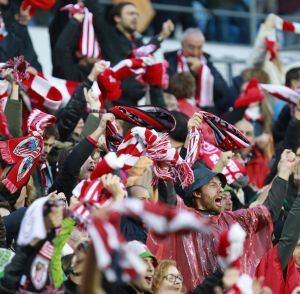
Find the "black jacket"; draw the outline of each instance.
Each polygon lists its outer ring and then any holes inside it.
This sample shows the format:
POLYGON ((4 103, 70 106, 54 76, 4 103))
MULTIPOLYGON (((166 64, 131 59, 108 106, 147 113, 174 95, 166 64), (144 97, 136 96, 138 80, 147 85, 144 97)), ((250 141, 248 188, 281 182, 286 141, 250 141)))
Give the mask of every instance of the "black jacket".
MULTIPOLYGON (((105 7, 97 1, 91 0, 86 0, 85 3, 86 7, 94 14, 94 26, 98 41, 100 45, 103 59, 110 61, 113 66, 122 60, 128 58, 129 53, 135 48, 143 45, 143 41, 142 36, 136 35, 132 41, 130 40, 113 25, 107 20, 105 13, 105 7)), ((138 100, 142 98, 145 94, 145 87, 135 80, 136 76, 134 76, 123 80, 121 85, 122 91, 122 95, 116 104, 129 105, 136 105, 138 100)), ((160 46, 160 42, 156 36, 149 42, 160 46)))
POLYGON ((50 192, 57 190, 58 193, 63 191, 69 204, 71 195, 73 190, 77 184, 79 179, 80 168, 92 153, 95 147, 91 142, 84 138, 81 142, 76 145, 66 160, 61 171, 57 175, 53 184, 49 191, 50 192))
POLYGON ((272 131, 275 144, 277 144, 281 142, 284 139, 287 128, 290 121, 292 117, 291 114, 291 110, 289 105, 287 103, 282 109, 279 115, 277 120, 274 125, 272 131))
POLYGON ((78 2, 75 0, 58 0, 55 5, 52 11, 54 15, 51 22, 49 26, 49 30, 50 42, 52 57, 52 63, 54 63, 53 60, 53 55, 55 46, 58 39, 63 29, 67 24, 69 20, 69 15, 68 11, 60 11, 61 8, 66 5, 71 4, 75 4, 78 2))
POLYGON ((66 26, 63 29, 57 41, 54 49, 53 58, 53 75, 59 78, 63 79, 76 81, 80 82, 84 81, 92 69, 92 65, 87 66, 83 66, 78 64, 78 60, 75 55, 80 38, 81 28, 80 29, 81 24, 74 19, 70 19, 66 26))
POLYGON ((267 184, 271 182, 277 172, 277 168, 282 152, 286 149, 292 149, 295 153, 299 145, 300 131, 300 121, 295 119, 291 117, 290 110, 288 105, 283 108, 278 121, 274 127, 273 135, 275 140, 279 140, 281 141, 277 146, 275 156, 272 161, 273 163, 271 171, 269 175, 267 176, 266 181, 267 184))
POLYGON ((22 25, 15 21, 7 28, 8 34, 0 43, 0 62, 4 62, 12 58, 17 56, 24 55, 24 57, 30 64, 33 67, 39 71, 42 71, 42 68, 40 64, 36 53, 33 47, 31 39, 29 35, 27 26, 22 25))
MULTIPOLYGON (((229 96, 229 90, 228 86, 226 82, 210 60, 210 55, 204 53, 204 55, 207 61, 207 65, 209 68, 214 78, 214 100, 216 111, 217 113, 221 113, 226 111, 230 106, 231 102, 229 96)), ((173 52, 168 52, 164 54, 165 59, 169 62, 169 67, 168 71, 171 79, 176 72, 177 74, 177 57, 178 51, 171 51, 173 52)))
POLYGON ((4 222, 2 216, 0 216, 0 248, 5 248, 7 247, 6 236, 6 230, 4 222))
POLYGON ((83 83, 77 86, 71 98, 65 108, 62 109, 58 115, 58 119, 56 125, 58 129, 60 141, 64 142, 69 140, 80 118, 85 118, 86 112, 86 101, 82 90, 86 87, 88 91, 92 86, 93 82, 86 78, 83 83))
POLYGON ((47 240, 51 241, 55 236, 54 230, 51 230, 47 235, 46 239, 41 241, 37 244, 34 247, 30 245, 22 246, 18 246, 16 250, 15 255, 9 264, 5 267, 5 271, 4 276, 0 281, 0 293, 5 294, 16 293, 20 286, 20 280, 23 275, 26 275, 27 279, 25 283, 26 290, 31 291, 37 291, 32 283, 30 278, 30 274, 31 266, 35 258, 43 245, 47 240))
POLYGON ((147 232, 142 223, 137 221, 134 219, 129 217, 123 216, 121 219, 120 229, 122 234, 125 238, 127 242, 135 240, 139 241, 145 244, 146 244, 147 238, 147 232))

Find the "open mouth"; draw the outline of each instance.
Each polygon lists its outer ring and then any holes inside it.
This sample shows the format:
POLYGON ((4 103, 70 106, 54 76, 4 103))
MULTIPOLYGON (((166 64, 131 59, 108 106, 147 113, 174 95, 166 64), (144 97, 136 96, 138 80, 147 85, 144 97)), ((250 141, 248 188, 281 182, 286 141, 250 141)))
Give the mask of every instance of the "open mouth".
POLYGON ((152 285, 153 277, 151 276, 146 276, 145 279, 149 285, 152 285))
POLYGON ((90 166, 88 169, 89 172, 92 172, 94 170, 95 166, 90 166))
POLYGON ((222 197, 217 197, 215 200, 215 205, 221 207, 222 205, 222 197))

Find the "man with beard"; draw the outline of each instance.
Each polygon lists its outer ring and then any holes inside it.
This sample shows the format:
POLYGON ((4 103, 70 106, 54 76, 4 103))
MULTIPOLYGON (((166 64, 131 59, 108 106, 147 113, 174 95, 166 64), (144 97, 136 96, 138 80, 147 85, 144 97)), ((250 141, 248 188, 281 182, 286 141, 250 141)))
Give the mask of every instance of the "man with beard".
POLYGON ((184 236, 176 234, 170 235, 163 241, 148 233, 147 243, 151 251, 155 254, 158 259, 172 259, 177 262, 178 268, 183 275, 187 288, 192 289, 198 286, 203 280, 211 275, 218 270, 220 270, 217 258, 217 245, 220 233, 228 229, 234 223, 238 222, 247 233, 247 238, 245 244, 245 253, 241 259, 241 271, 253 276, 256 268, 261 258, 271 246, 272 222, 276 221, 278 217, 285 198, 287 193, 288 181, 289 177, 293 170, 296 160, 295 154, 289 150, 285 150, 282 155, 278 169, 278 174, 273 183, 267 198, 263 204, 249 209, 242 209, 235 211, 223 211, 222 202, 223 189, 226 183, 225 175, 215 173, 205 167, 201 166, 194 170, 194 175, 195 181, 181 195, 186 205, 177 197, 177 206, 179 209, 189 206, 191 211, 195 213, 197 217, 203 218, 204 222, 208 222, 208 232, 198 233, 190 233, 184 236))
MULTIPOLYGON (((94 26, 98 42, 99 42, 103 59, 109 61, 114 65, 122 60, 127 58, 133 49, 144 45, 142 36, 137 32, 137 28, 139 16, 138 10, 134 4, 130 2, 123 2, 114 6, 109 15, 109 19, 108 20, 105 14, 105 7, 97 1, 91 0, 86 0, 83 4, 94 14, 94 26)), ((121 97, 119 103, 123 105, 136 105, 137 101, 145 95, 145 86, 142 85, 135 80, 135 76, 123 80, 121 86, 123 92, 121 97)), ((170 36, 174 28, 173 23, 169 20, 163 24, 161 33, 150 40, 150 43, 158 47, 162 41, 170 36)))

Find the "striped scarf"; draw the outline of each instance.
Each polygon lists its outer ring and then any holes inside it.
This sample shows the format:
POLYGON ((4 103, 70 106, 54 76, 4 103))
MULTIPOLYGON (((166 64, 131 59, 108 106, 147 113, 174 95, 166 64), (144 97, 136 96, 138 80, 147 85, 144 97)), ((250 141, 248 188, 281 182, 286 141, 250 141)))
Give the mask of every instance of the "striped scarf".
POLYGON ((91 175, 91 179, 96 178, 103 174, 103 170, 107 173, 119 168, 128 169, 132 168, 137 162, 141 156, 145 156, 153 160, 153 169, 155 176, 154 183, 159 178, 168 181, 175 181, 183 187, 189 186, 194 180, 192 172, 186 161, 181 158, 178 151, 174 148, 172 148, 168 137, 166 134, 159 136, 157 132, 143 127, 133 127, 126 135, 122 142, 118 147, 117 156, 112 153, 108 154, 109 157, 105 158, 95 168, 91 175))
MULTIPOLYGON (((208 66, 207 66, 205 57, 203 57, 202 63, 199 70, 197 78, 197 85, 196 100, 197 104, 201 107, 210 107, 214 106, 213 94, 214 82, 214 78, 208 66)), ((181 73, 182 72, 190 72, 190 71, 185 55, 184 57, 182 51, 179 51, 177 57, 177 72, 181 73)))
POLYGON ((101 59, 101 51, 95 32, 93 24, 93 14, 85 7, 80 4, 69 4, 59 9, 62 11, 69 11, 70 17, 77 13, 84 14, 84 19, 82 24, 81 33, 79 44, 78 48, 81 55, 90 58, 101 59))
POLYGON ((270 35, 265 38, 266 51, 270 53, 270 61, 271 61, 277 58, 277 52, 276 48, 277 46, 276 29, 285 32, 292 32, 298 34, 300 34, 300 24, 298 23, 293 22, 284 20, 281 18, 277 16, 275 16, 275 28, 270 35))

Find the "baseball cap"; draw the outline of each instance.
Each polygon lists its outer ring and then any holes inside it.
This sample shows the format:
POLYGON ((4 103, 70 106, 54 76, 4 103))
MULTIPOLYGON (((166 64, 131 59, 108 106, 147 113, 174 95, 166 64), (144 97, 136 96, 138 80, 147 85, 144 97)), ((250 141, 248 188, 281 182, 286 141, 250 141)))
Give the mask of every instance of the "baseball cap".
POLYGON ((189 190, 191 193, 199 189, 203 186, 210 182, 212 178, 217 177, 220 179, 223 188, 224 188, 226 184, 226 177, 221 173, 216 173, 207 168, 203 166, 194 170, 193 171, 195 181, 194 179, 194 181, 189 188, 189 190))
POLYGON ((153 265, 156 267, 158 264, 156 257, 150 251, 146 245, 141 242, 135 240, 127 243, 127 248, 128 248, 134 252, 142 258, 146 258, 149 257, 153 259, 153 265))

